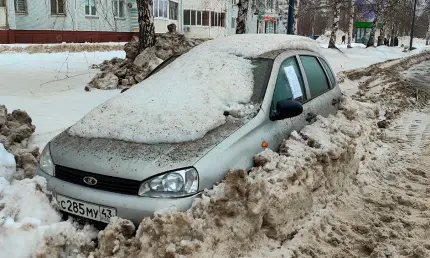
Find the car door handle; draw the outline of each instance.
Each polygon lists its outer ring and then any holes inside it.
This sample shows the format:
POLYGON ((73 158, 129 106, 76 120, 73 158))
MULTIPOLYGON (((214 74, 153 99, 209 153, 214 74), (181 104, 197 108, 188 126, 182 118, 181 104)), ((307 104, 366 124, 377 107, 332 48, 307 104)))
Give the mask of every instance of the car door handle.
POLYGON ((311 122, 313 120, 317 117, 317 115, 313 113, 308 113, 306 119, 307 122, 311 122))
POLYGON ((339 103, 340 101, 340 99, 338 98, 336 98, 332 100, 332 105, 335 105, 339 103))

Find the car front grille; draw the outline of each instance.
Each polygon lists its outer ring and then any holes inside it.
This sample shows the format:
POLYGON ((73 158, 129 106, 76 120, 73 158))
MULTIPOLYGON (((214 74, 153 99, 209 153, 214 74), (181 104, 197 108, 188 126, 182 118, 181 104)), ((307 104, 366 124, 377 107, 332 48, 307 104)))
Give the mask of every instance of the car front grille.
POLYGON ((124 194, 133 195, 138 195, 138 193, 141 182, 139 181, 108 176, 92 173, 82 171, 66 167, 55 165, 55 177, 62 180, 72 183, 84 186, 95 189, 124 194), (98 182, 94 185, 89 185, 83 181, 85 177, 94 177, 98 182))

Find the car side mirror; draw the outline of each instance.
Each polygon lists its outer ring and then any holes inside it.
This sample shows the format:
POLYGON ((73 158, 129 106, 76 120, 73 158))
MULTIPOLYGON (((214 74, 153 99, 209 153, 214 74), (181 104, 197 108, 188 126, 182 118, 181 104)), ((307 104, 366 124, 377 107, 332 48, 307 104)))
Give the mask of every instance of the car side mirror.
POLYGON ((278 102, 277 102, 275 114, 270 117, 271 121, 281 120, 298 116, 302 114, 303 112, 303 107, 301 103, 297 101, 293 100, 282 100, 278 102))

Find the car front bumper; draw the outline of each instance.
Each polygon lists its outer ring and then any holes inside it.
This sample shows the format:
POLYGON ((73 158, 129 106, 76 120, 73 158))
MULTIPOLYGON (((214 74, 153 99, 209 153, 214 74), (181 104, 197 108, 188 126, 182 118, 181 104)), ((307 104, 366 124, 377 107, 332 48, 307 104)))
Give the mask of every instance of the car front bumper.
POLYGON ((38 168, 37 167, 36 174, 43 177, 47 180, 47 184, 48 190, 53 192, 54 196, 58 194, 85 202, 96 204, 109 207, 116 208, 117 216, 132 221, 135 225, 139 225, 144 217, 153 215, 155 211, 170 209, 174 209, 178 211, 184 211, 190 208, 195 198, 199 196, 199 194, 182 198, 155 198, 135 196, 109 192, 78 185, 64 181, 49 175, 38 168))

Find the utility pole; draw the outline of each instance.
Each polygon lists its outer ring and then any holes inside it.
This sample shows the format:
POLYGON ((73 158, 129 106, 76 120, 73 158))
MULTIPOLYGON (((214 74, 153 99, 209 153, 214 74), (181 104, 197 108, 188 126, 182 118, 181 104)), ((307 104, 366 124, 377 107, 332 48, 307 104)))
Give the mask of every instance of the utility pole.
POLYGON ((289 0, 288 17, 287 34, 293 34, 294 28, 294 6, 295 0, 289 0))
POLYGON ((412 25, 410 37, 410 44, 409 49, 410 51, 414 48, 412 46, 413 42, 414 30, 415 22, 416 12, 417 0, 415 0, 414 4, 413 13, 412 25))

